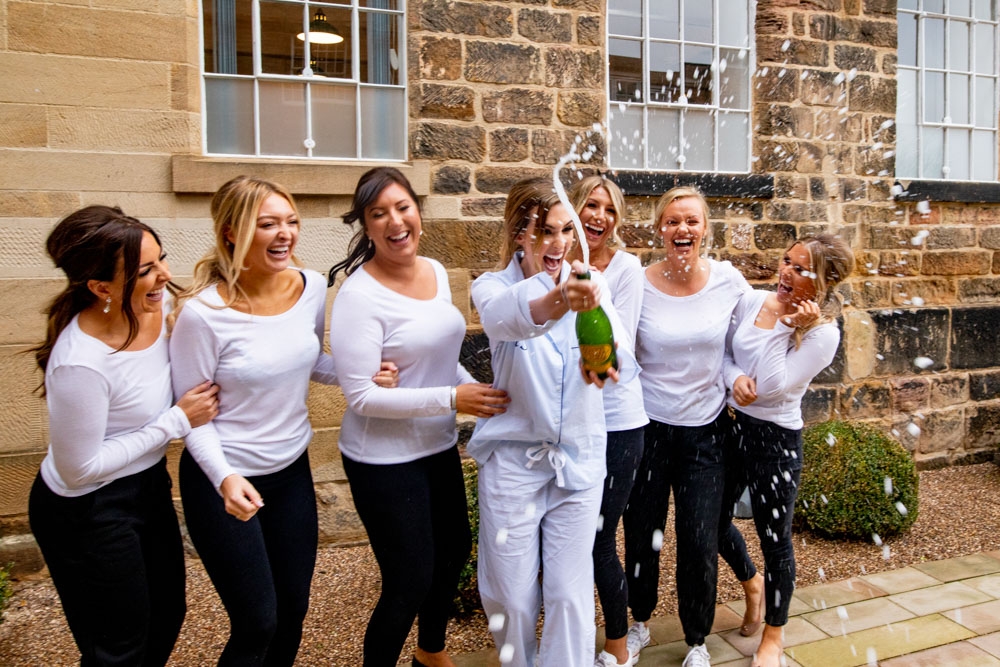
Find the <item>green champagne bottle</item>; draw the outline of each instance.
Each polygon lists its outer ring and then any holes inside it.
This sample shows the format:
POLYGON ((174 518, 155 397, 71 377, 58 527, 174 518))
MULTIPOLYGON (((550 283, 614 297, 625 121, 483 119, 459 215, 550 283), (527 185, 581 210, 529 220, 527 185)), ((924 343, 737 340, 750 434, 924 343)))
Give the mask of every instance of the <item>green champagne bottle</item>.
MULTIPOLYGON (((578 311, 576 319, 576 329, 583 366, 585 370, 592 371, 596 373, 601 380, 606 379, 608 370, 613 367, 619 369, 611 322, 605 312, 599 305, 595 308, 585 311, 578 311)), ((590 279, 590 273, 577 274, 578 279, 590 279)))

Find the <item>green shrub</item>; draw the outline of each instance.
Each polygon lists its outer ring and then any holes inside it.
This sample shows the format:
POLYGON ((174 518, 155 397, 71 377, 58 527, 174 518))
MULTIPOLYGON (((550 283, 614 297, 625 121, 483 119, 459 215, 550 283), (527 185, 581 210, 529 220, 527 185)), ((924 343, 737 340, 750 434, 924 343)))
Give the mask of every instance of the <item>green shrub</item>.
POLYGON ((459 614, 466 615, 474 613, 482 609, 478 590, 477 571, 477 559, 479 524, 478 483, 478 470, 475 461, 471 459, 465 459, 462 464, 466 491, 468 516, 472 535, 472 549, 469 559, 461 572, 455 604, 459 614))
POLYGON ((13 594, 12 585, 10 579, 11 564, 6 566, 0 567, 0 623, 3 623, 3 617, 8 601, 13 594))
POLYGON ((871 541, 876 534, 879 538, 905 531, 916 521, 918 513, 918 477, 912 458, 902 445, 869 425, 834 420, 810 427, 803 433, 804 463, 796 510, 797 521, 814 531, 833 537, 853 537, 871 541))

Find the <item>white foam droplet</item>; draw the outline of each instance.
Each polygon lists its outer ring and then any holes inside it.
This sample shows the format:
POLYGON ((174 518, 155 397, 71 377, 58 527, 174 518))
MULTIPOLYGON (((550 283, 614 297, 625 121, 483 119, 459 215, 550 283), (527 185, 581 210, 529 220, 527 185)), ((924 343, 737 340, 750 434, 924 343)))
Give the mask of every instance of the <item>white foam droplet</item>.
POLYGON ((842 621, 846 621, 849 617, 846 608, 843 606, 838 606, 836 610, 838 616, 842 621))
POLYGON ((908 511, 904 504, 901 501, 897 501, 895 504, 896 509, 901 515, 906 516, 908 513, 908 511))
POLYGON ((929 201, 925 200, 920 200, 916 206, 916 210, 919 214, 924 215, 928 215, 931 210, 930 206, 929 201))
POLYGON ((497 532, 495 540, 495 543, 499 546, 506 544, 508 536, 508 530, 505 528, 500 528, 497 532))
POLYGON ((919 356, 914 358, 913 362, 915 366, 921 369, 926 369, 933 365, 934 361, 930 358, 925 356, 919 356))
POLYGON ((509 663, 513 660, 515 647, 511 644, 507 643, 500 648, 499 653, 499 661, 503 664, 509 663))
POLYGON ((883 543, 881 538, 880 537, 877 533, 873 533, 872 538, 873 536, 873 541, 876 546, 881 546, 883 543))
POLYGON ((653 550, 659 552, 662 548, 664 536, 662 531, 655 529, 652 534, 652 538, 651 545, 653 550))
POLYGON ((914 437, 918 437, 921 433, 920 427, 915 424, 911 422, 906 427, 907 432, 914 437))
POLYGON ((503 629, 505 622, 505 615, 502 613, 496 613, 489 616, 488 628, 490 632, 497 632, 503 629))
POLYGON ((886 495, 891 495, 893 490, 893 483, 890 477, 886 476, 884 479, 884 488, 886 495))

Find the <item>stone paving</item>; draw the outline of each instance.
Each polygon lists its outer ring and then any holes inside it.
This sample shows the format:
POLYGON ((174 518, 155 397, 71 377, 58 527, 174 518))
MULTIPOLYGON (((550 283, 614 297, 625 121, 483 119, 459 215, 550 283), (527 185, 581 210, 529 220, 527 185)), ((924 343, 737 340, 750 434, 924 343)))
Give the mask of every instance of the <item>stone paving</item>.
MULTIPOLYGON (((874 665, 885 667, 1000 667, 1000 551, 938 561, 796 590, 791 606, 789 623, 785 628, 785 653, 788 667, 850 667, 874 665)), ((742 600, 718 606, 712 635, 705 640, 715 667, 748 667, 760 636, 744 638, 738 632, 744 608, 742 600)), ((652 643, 640 654, 639 667, 680 666, 687 651, 677 616, 653 618, 650 624, 652 643)), ((459 667, 500 667, 495 650, 454 656, 459 667)), ((598 641, 604 641, 599 628, 598 641)))

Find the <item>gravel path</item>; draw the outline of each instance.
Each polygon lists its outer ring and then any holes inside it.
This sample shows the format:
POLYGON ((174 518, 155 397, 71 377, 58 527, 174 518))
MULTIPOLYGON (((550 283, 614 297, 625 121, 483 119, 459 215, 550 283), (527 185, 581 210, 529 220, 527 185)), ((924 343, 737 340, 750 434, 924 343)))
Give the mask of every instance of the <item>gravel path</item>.
MULTIPOLYGON (((802 586, 973 553, 1000 550, 1000 467, 990 463, 920 473, 920 517, 908 534, 886 540, 891 552, 887 561, 881 548, 869 543, 830 541, 803 532, 796 536, 798 585, 802 586)), ((360 664, 360 640, 379 589, 378 569, 368 546, 321 548, 313 585, 312 601, 297 665, 322 667, 360 664)), ((76 665, 80 661, 53 588, 47 580, 20 583, 0 626, 0 665, 7 667, 76 665)), ((214 664, 229 631, 225 613, 198 560, 188 560, 188 614, 170 665, 197 667, 214 664)), ((450 625, 448 650, 458 653, 492 647, 484 619, 480 614, 450 625)), ((676 613, 672 565, 675 553, 671 534, 665 540, 662 555, 661 597, 655 616, 676 613)), ((742 590, 724 564, 720 568, 719 599, 724 602, 739 597, 742 590)), ((755 541, 751 522, 738 522, 753 549, 755 541)), ((416 639, 413 632, 404 655, 408 659, 416 639)), ((759 552, 752 552, 756 564, 762 562, 759 552)))

